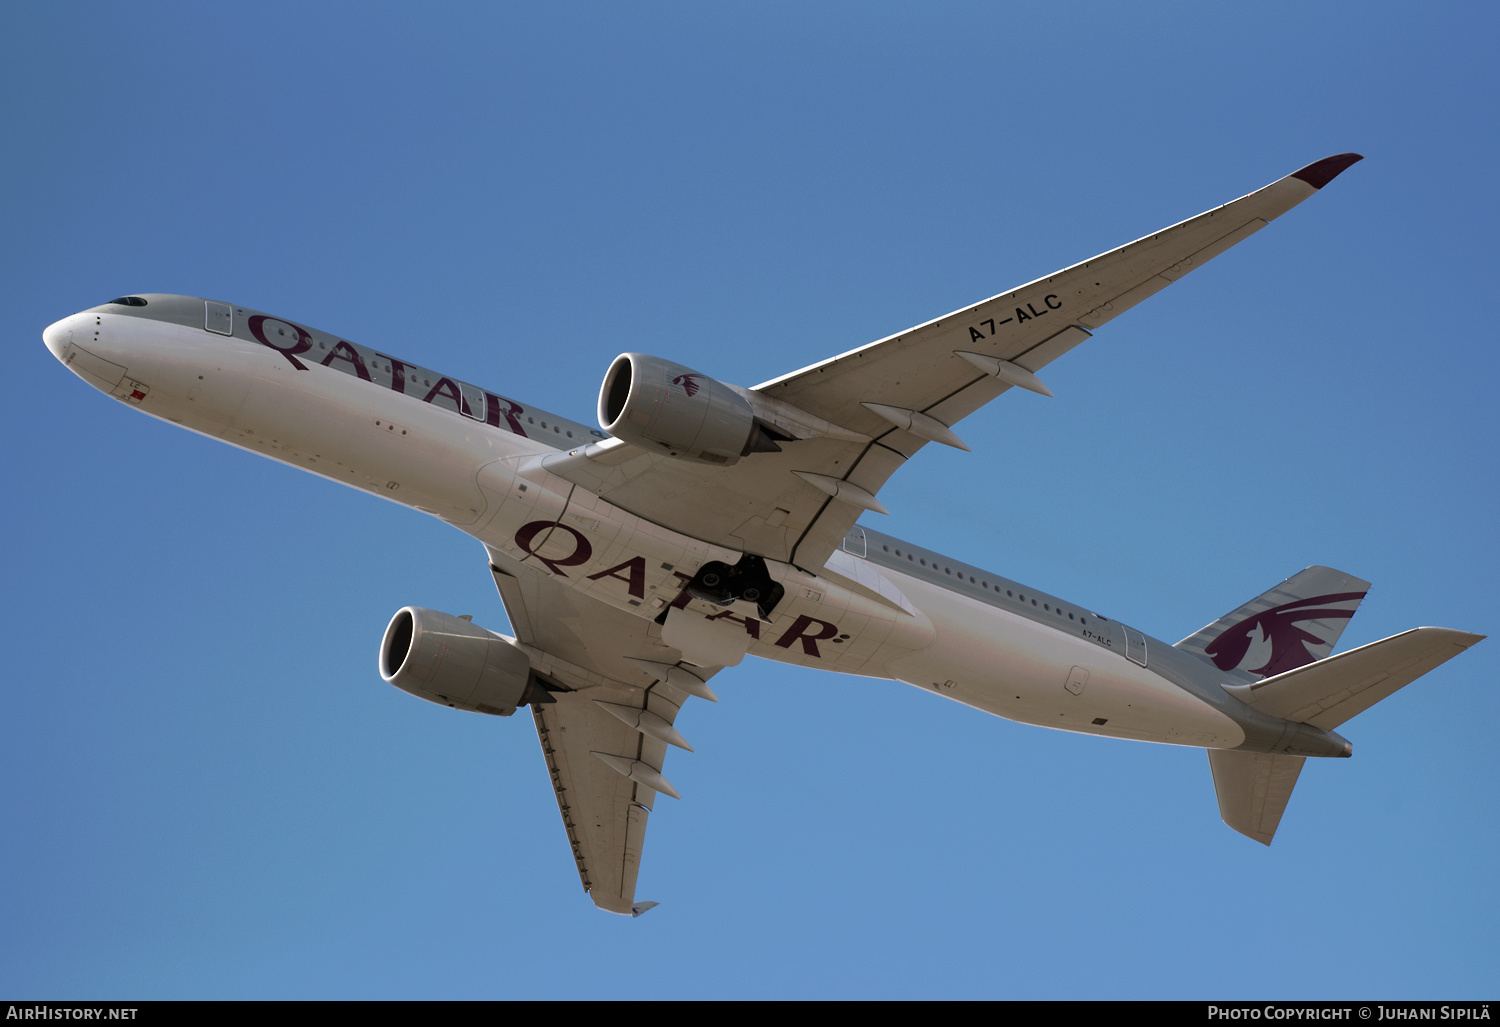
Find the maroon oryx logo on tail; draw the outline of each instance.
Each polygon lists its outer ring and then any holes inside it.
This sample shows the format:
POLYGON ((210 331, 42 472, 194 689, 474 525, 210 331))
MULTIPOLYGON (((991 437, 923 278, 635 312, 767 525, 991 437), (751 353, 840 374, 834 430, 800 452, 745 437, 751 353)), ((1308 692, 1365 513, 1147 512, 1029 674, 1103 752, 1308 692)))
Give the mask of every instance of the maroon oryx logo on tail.
POLYGON ((678 376, 672 379, 672 383, 682 387, 686 395, 690 397, 695 395, 701 387, 697 380, 706 376, 695 372, 689 372, 678 376))
POLYGON ((1324 646, 1326 641, 1297 626, 1298 622, 1352 617, 1355 610, 1338 608, 1326 604, 1360 602, 1366 593, 1350 592, 1313 597, 1277 606, 1253 615, 1223 631, 1204 650, 1221 670, 1241 669, 1253 674, 1269 677, 1315 662, 1317 658, 1308 648, 1308 644, 1324 646))

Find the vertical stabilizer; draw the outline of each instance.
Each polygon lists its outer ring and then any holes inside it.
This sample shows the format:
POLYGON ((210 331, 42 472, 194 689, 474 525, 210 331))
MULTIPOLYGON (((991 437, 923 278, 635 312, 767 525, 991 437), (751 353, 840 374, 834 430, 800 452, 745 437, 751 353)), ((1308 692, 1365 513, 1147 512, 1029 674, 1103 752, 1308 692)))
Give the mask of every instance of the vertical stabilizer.
POLYGON ((1328 657, 1369 588, 1371 583, 1327 567, 1312 566, 1177 643, 1175 647, 1211 660, 1220 670, 1240 670, 1261 677, 1271 677, 1328 657))

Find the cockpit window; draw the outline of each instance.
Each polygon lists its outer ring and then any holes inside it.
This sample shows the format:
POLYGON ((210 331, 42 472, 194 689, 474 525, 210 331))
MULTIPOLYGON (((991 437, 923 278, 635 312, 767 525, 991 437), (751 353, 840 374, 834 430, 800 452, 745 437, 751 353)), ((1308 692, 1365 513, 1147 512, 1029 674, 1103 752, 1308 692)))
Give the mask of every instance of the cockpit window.
POLYGON ((147 300, 138 296, 124 296, 113 299, 109 301, 109 305, 121 305, 139 307, 143 307, 147 305, 147 300))

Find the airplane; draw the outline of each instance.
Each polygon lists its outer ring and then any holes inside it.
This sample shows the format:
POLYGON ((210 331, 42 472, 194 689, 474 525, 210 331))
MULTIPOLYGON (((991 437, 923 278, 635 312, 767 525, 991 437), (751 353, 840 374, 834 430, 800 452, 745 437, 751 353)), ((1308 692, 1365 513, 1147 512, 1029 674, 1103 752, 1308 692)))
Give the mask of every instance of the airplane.
POLYGON ((888 513, 878 495, 888 478, 929 442, 967 450, 954 425, 1012 388, 1052 396, 1038 374, 1114 318, 1266 226, 1363 158, 1350 152, 1319 160, 1250 194, 1093 258, 886 338, 745 389, 666 358, 623 353, 605 371, 594 428, 333 334, 229 302, 170 294, 130 294, 61 319, 42 332, 48 351, 89 385, 154 417, 436 516, 480 541, 514 637, 439 611, 407 605, 391 618, 378 647, 379 676, 416 697, 460 710, 505 717, 529 707, 580 880, 599 909, 636 916, 657 905, 635 897, 646 826, 659 794, 680 797, 664 773, 667 748, 692 749, 674 723, 688 698, 717 701, 709 680, 747 655, 853 675, 893 679, 1014 721, 1081 733, 1205 748, 1223 822, 1269 846, 1306 757, 1350 757, 1353 747, 1335 728, 1486 636, 1424 626, 1334 656, 1332 652, 1370 583, 1328 567, 1308 567, 1173 645, 1080 605, 856 523, 867 513, 888 513))

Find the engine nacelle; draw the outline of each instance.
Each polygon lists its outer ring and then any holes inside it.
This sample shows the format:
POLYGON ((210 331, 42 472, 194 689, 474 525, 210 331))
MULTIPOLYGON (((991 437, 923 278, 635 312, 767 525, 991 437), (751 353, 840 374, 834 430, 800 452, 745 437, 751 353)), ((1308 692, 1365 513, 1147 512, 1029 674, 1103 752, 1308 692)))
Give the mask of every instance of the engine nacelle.
POLYGON ((531 684, 530 658, 509 639, 442 612, 408 606, 398 611, 386 629, 379 653, 379 670, 383 680, 420 698, 454 708, 507 717, 528 701, 531 684))
POLYGON ((598 399, 599 425, 613 436, 655 452, 681 459, 728 466, 752 452, 778 450, 775 439, 756 419, 749 403, 730 387, 707 376, 657 357, 626 352, 615 359, 605 376, 598 399))

